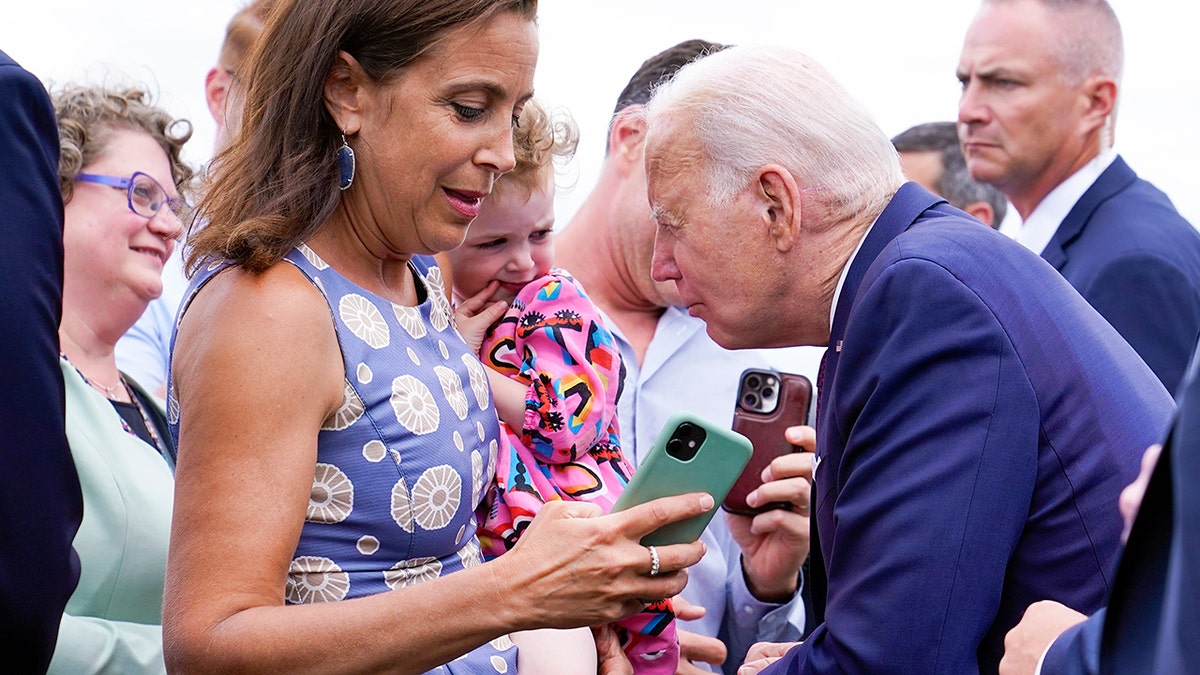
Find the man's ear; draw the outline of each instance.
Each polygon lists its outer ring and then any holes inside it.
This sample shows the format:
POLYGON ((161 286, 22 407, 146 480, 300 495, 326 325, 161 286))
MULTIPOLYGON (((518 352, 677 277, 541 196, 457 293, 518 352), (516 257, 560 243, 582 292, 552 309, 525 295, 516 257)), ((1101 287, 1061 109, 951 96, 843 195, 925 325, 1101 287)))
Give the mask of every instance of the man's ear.
POLYGON ((1093 76, 1085 81, 1082 87, 1082 93, 1086 97, 1083 104, 1085 108, 1083 119, 1089 129, 1103 127, 1115 110, 1118 89, 1116 82, 1111 78, 1103 76, 1093 76))
POLYGON ((647 127, 644 111, 641 105, 632 105, 623 109, 614 116, 608 136, 608 155, 618 159, 624 164, 636 164, 641 165, 644 161, 644 149, 647 127))
POLYGON ((986 225, 995 228, 998 224, 995 223, 995 211, 989 203, 982 201, 967 204, 963 210, 986 225))
POLYGON ((228 92, 232 77, 224 67, 217 65, 209 70, 205 79, 205 90, 207 106, 214 121, 219 125, 223 125, 225 117, 225 108, 228 92))
POLYGON ((793 175, 786 168, 779 165, 766 165, 759 169, 756 175, 756 205, 763 225, 773 240, 778 251, 785 253, 793 247, 799 234, 802 223, 802 210, 799 187, 793 175))
POLYGON ((356 59, 345 51, 339 51, 325 79, 324 98, 326 107, 339 129, 348 135, 355 133, 361 128, 361 118, 369 79, 356 59))

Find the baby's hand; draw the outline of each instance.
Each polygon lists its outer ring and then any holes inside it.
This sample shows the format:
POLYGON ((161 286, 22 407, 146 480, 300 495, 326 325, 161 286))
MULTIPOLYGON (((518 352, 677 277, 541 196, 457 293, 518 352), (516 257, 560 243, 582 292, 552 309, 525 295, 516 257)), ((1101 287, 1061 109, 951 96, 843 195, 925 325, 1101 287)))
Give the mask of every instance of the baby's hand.
POLYGON ((461 301, 455 308, 455 319, 458 330, 463 339, 473 352, 478 353, 488 329, 503 316, 508 306, 506 301, 491 301, 499 287, 499 282, 493 281, 475 295, 461 301))

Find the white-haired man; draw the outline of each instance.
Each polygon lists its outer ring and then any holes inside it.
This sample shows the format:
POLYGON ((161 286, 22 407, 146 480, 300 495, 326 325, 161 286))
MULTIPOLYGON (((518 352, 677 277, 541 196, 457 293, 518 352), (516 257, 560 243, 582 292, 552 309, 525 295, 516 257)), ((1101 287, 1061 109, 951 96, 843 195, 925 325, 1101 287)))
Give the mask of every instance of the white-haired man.
MULTIPOLYGON (((647 201, 644 159, 645 125, 640 112, 654 87, 671 78, 684 64, 725 47, 721 44, 695 39, 681 42, 647 59, 633 75, 617 100, 610 126, 606 156, 597 183, 557 241, 558 264, 571 271, 603 313, 619 347, 626 373, 618 410, 623 453, 636 467, 649 452, 656 436, 672 414, 684 408, 726 426, 732 422, 740 373, 747 368, 770 368, 814 376, 819 355, 809 350, 723 350, 705 334, 703 323, 681 310, 673 283, 656 284, 649 273, 655 228, 647 201)), ((719 514, 703 534, 706 556, 690 570, 687 588, 676 600, 681 650, 679 675, 735 671, 754 641, 798 639, 806 625, 799 570, 808 552, 808 520, 802 507, 791 510, 775 510, 753 517, 719 514)), ((760 502, 797 502, 807 508, 809 455, 796 454, 776 460, 774 480, 758 490, 760 502)), ((811 448, 812 430, 799 428, 792 441, 811 448)))
POLYGON ((1004 191, 1024 221, 1015 233, 1020 242, 1049 262, 1118 330, 1171 392, 1179 385, 1200 330, 1200 235, 1181 217, 1164 194, 1137 176, 1111 148, 1123 59, 1121 28, 1106 0, 985 0, 967 33, 956 73, 963 85, 958 118, 959 133, 971 175, 1004 191))
POLYGON ((1165 428, 1173 408, 1170 397, 1144 363, 1063 279, 1028 250, 975 221, 914 183, 904 183, 894 148, 876 124, 817 63, 791 49, 734 47, 688 65, 649 102, 646 160, 650 202, 658 225, 652 269, 657 281, 674 281, 688 312, 705 320, 710 337, 726 348, 828 344, 819 402, 813 500, 817 526, 812 549, 828 579, 813 577, 813 594, 825 622, 769 670, 773 673, 955 673, 996 671, 1004 635, 1029 603, 1046 596, 1091 611, 1102 605, 1118 551, 1122 521, 1111 505, 1137 471, 1139 455, 1165 428))

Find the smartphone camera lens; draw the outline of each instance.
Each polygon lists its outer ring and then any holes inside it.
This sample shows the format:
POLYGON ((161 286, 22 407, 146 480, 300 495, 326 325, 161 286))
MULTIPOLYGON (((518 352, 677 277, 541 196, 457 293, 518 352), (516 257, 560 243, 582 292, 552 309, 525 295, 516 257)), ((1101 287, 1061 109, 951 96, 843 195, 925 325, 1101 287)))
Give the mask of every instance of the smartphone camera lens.
POLYGON ((681 461, 689 461, 695 457, 707 435, 703 428, 688 422, 684 422, 678 426, 666 444, 667 454, 681 461))
POLYGON ((758 389, 761 385, 760 379, 756 376, 752 375, 746 379, 746 384, 748 388, 754 389, 758 389))
POLYGON ((775 393, 773 389, 769 387, 764 387, 761 392, 763 399, 770 399, 774 397, 775 393))
POLYGON ((753 393, 746 393, 743 397, 743 402, 746 407, 752 409, 757 407, 759 403, 759 399, 757 395, 753 393))

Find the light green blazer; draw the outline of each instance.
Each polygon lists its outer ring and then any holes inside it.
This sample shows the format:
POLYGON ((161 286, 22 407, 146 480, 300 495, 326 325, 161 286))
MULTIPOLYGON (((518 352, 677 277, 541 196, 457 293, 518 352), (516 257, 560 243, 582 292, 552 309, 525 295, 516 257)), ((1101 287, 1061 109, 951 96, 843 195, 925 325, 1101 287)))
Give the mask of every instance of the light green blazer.
POLYGON ((107 399, 92 389, 66 360, 61 362, 66 392, 66 431, 82 489, 85 514, 73 544, 82 564, 79 582, 66 607, 49 672, 77 675, 84 673, 165 673, 162 648, 161 609, 173 498, 173 475, 158 450, 123 430, 119 416, 107 399))

